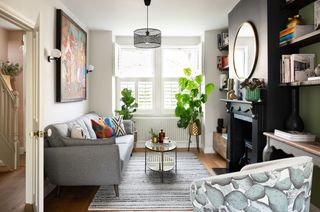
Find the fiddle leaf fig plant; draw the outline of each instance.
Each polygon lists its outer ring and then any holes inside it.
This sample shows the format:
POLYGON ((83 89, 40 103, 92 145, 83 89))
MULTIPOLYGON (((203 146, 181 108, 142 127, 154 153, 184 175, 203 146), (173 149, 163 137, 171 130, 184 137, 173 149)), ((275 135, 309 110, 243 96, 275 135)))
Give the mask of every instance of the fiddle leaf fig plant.
POLYGON ((135 99, 132 94, 132 90, 126 88, 121 91, 122 99, 121 97, 121 101, 123 102, 123 104, 120 110, 116 110, 115 112, 123 116, 123 119, 127 120, 132 119, 133 115, 133 113, 135 113, 137 109, 138 105, 135 101, 135 99))
POLYGON ((200 123, 200 119, 203 115, 203 105, 208 101, 208 96, 212 93, 214 89, 214 83, 209 83, 205 85, 204 93, 201 88, 203 81, 203 75, 198 75, 194 77, 192 75, 192 70, 189 68, 185 68, 184 71, 185 77, 179 78, 179 86, 180 92, 176 96, 177 103, 175 111, 175 115, 180 118, 177 124, 179 128, 183 128, 186 129, 190 123, 197 122, 195 123, 200 123))

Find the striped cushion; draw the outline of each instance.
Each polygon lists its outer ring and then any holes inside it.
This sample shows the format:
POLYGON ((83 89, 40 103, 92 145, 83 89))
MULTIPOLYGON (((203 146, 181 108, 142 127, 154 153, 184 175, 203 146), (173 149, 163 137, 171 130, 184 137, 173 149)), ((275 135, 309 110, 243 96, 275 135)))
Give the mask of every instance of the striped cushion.
POLYGON ((114 116, 113 118, 112 116, 112 121, 114 129, 115 129, 115 133, 117 137, 127 135, 127 134, 124 127, 122 116, 114 116))

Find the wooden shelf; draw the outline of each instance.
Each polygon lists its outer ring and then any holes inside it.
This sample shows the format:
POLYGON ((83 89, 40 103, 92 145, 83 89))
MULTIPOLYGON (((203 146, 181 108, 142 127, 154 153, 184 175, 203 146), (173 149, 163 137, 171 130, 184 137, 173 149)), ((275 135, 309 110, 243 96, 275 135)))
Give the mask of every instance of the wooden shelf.
POLYGON ((262 101, 254 102, 243 100, 232 100, 224 99, 220 99, 220 101, 224 102, 235 103, 250 104, 263 104, 263 102, 262 101))
POLYGON ((302 36, 294 39, 290 42, 289 43, 279 47, 282 49, 291 48, 299 48, 307 46, 315 43, 320 42, 320 30, 317 30, 302 36))
POLYGON ((227 92, 229 90, 227 89, 223 89, 219 88, 220 91, 224 91, 227 92))
POLYGON ((291 1, 291 3, 287 3, 283 8, 282 6, 282 10, 299 10, 303 8, 311 3, 315 2, 317 0, 293 0, 295 1, 291 1))
POLYGON ((293 87, 313 86, 315 86, 320 85, 320 80, 311 80, 307 81, 299 82, 283 83, 279 85, 284 87, 286 86, 293 87))

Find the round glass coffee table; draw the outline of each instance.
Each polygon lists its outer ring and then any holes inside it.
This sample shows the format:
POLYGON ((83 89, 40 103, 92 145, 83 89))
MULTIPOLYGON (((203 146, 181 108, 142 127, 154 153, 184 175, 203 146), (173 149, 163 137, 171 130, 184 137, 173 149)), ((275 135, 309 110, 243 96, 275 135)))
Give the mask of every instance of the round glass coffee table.
POLYGON ((146 172, 147 167, 153 171, 155 171, 161 173, 161 181, 163 184, 164 172, 170 171, 175 168, 175 173, 177 173, 177 145, 175 141, 170 141, 167 143, 153 143, 150 141, 146 141, 145 146, 145 174, 146 172), (174 157, 164 153, 171 152, 175 150, 175 155, 174 157), (150 151, 155 152, 160 154, 156 154, 148 155, 148 157, 146 153, 150 151))

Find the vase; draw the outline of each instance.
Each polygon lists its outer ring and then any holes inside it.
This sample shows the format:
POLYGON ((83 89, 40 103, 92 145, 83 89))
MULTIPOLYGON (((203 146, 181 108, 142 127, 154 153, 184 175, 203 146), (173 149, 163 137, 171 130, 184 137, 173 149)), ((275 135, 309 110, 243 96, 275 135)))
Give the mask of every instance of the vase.
POLYGON ((292 93, 292 112, 288 119, 286 121, 286 130, 293 131, 298 131, 302 132, 304 129, 304 123, 302 119, 299 114, 299 92, 298 88, 293 88, 292 93))
POLYGON ((157 136, 153 136, 151 141, 153 142, 151 143, 155 143, 153 144, 158 143, 158 137, 157 136))
POLYGON ((252 90, 250 88, 246 88, 246 91, 245 98, 247 101, 251 101, 256 102, 260 100, 260 89, 258 88, 256 88, 252 90))
POLYGON ((7 86, 10 91, 13 91, 11 83, 11 76, 9 75, 5 75, 1 74, 7 86))
POLYGON ((194 136, 201 135, 201 126, 200 122, 191 122, 189 125, 189 134, 194 136))

